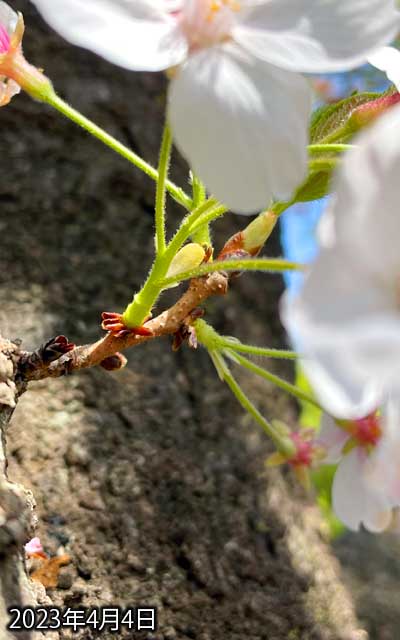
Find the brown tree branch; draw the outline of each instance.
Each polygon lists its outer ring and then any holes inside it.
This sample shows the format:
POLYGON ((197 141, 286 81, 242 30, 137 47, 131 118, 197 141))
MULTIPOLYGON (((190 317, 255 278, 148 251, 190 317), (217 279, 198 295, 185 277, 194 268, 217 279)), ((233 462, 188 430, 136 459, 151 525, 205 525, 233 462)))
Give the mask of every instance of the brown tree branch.
POLYGON ((216 272, 205 277, 194 279, 190 282, 189 288, 173 306, 146 323, 145 327, 152 331, 152 335, 148 336, 129 335, 121 337, 117 337, 109 332, 105 337, 93 344, 80 346, 62 356, 47 366, 43 365, 23 373, 20 377, 25 381, 38 380, 50 377, 58 377, 82 369, 96 366, 107 360, 119 352, 165 335, 172 335, 178 332, 185 320, 193 310, 212 296, 226 294, 228 287, 228 277, 224 273, 216 272))

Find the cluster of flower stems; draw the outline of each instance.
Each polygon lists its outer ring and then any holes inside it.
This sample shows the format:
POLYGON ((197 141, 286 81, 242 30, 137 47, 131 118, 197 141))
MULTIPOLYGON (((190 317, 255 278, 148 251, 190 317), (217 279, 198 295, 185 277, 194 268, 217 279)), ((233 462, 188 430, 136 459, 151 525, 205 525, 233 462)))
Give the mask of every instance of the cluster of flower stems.
MULTIPOLYGON (((246 272, 253 271, 280 272, 303 269, 304 265, 277 258, 267 258, 237 257, 210 261, 187 271, 168 277, 167 273, 174 258, 185 243, 190 240, 211 248, 210 225, 228 212, 227 208, 213 197, 208 197, 201 181, 193 174, 190 179, 191 195, 168 179, 172 145, 171 127, 165 124, 157 169, 69 105, 51 89, 40 96, 42 100, 53 107, 128 161, 156 182, 155 215, 155 257, 146 281, 122 315, 125 324, 129 327, 141 326, 149 316, 162 291, 183 281, 204 276, 212 272, 246 272), (172 239, 166 239, 166 202, 167 192, 186 212, 172 239)), ((296 359, 298 355, 291 351, 264 348, 241 343, 237 339, 220 335, 201 318, 194 321, 197 340, 207 349, 220 377, 228 386, 241 405, 256 421, 273 441, 278 451, 289 457, 294 451, 293 442, 261 414, 235 379, 227 362, 227 359, 259 376, 302 401, 310 402, 319 408, 318 402, 301 389, 253 362, 248 356, 258 356, 281 359, 296 359)), ((348 149, 350 145, 329 143, 309 146, 309 172, 318 170, 318 154, 330 151, 329 170, 333 170, 340 160, 340 153, 348 149)), ((293 203, 289 202, 273 202, 267 209, 279 215, 293 203)))

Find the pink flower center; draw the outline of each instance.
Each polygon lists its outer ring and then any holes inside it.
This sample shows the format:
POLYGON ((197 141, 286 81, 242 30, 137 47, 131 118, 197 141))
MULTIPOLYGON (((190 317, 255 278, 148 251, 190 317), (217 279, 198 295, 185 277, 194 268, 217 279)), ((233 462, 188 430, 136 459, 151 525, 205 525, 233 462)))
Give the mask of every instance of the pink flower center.
POLYGON ((196 1, 186 3, 182 10, 173 14, 180 22, 183 30, 189 42, 191 51, 211 46, 228 40, 234 23, 236 13, 241 9, 239 0, 194 0, 196 1))
POLYGON ((355 420, 350 423, 350 430, 354 438, 360 446, 375 446, 379 440, 382 434, 379 417, 376 413, 374 413, 361 419, 355 420))
POLYGON ((292 432, 290 436, 296 448, 296 453, 288 461, 289 464, 295 467, 310 467, 312 463, 313 459, 314 449, 313 442, 308 440, 304 440, 300 433, 292 432))
POLYGON ((0 54, 9 52, 10 47, 10 38, 7 31, 4 26, 0 23, 0 54))

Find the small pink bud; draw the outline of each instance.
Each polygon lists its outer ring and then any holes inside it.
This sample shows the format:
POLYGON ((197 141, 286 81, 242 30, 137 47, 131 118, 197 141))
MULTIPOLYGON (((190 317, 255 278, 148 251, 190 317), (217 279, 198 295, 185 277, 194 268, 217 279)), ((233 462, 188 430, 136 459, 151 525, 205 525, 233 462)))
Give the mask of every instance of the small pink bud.
MULTIPOLYGON (((315 434, 314 429, 308 429, 295 432, 289 432, 285 434, 294 449, 291 453, 285 454, 280 451, 276 452, 269 457, 266 462, 267 466, 274 466, 286 463, 292 467, 298 481, 308 490, 310 486, 310 479, 309 472, 312 466, 323 457, 323 450, 314 438, 315 434)), ((273 421, 275 426, 277 421, 273 421)))
POLYGON ((308 438, 306 439, 304 435, 300 432, 291 432, 290 437, 296 447, 296 451, 294 455, 286 461, 292 466, 296 467, 300 466, 309 467, 311 466, 313 461, 314 455, 314 443, 308 438))

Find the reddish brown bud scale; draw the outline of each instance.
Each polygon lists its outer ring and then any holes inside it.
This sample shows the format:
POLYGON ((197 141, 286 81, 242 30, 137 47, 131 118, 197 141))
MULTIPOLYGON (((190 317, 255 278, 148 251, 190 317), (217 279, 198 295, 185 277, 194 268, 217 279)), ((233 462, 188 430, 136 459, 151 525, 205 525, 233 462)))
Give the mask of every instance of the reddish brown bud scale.
POLYGON ((153 332, 148 328, 144 326, 129 328, 124 323, 122 314, 111 312, 102 312, 102 321, 101 326, 103 330, 113 333, 117 337, 124 337, 132 334, 144 337, 148 337, 153 335, 153 332))
POLYGON ((217 259, 220 260, 234 259, 236 257, 254 257, 258 255, 274 228, 277 220, 277 216, 274 212, 267 210, 261 213, 253 220, 249 223, 245 229, 236 233, 226 242, 217 259))
POLYGON ((189 315, 185 320, 179 329, 174 335, 172 347, 172 351, 178 351, 184 342, 187 342, 189 347, 193 349, 197 349, 198 345, 196 330, 192 323, 193 323, 204 315, 204 310, 200 308, 195 308, 189 315))
POLYGON ((210 244, 209 246, 203 245, 205 253, 204 255, 203 262, 204 263, 206 263, 210 261, 213 255, 213 248, 210 244))
POLYGON ((62 356, 76 348, 76 344, 69 342, 65 335, 60 335, 49 340, 35 351, 30 353, 25 353, 21 358, 19 364, 19 373, 24 377, 36 370, 43 368, 47 368, 51 363, 57 360, 62 356))
MULTIPOLYGON (((218 257, 217 261, 224 260, 239 260, 244 258, 248 258, 250 255, 248 252, 242 249, 237 249, 230 252, 224 253, 223 257, 218 257)), ((239 270, 237 271, 233 271, 226 275, 231 279, 237 278, 243 273, 239 270)))
POLYGON ((73 343, 69 342, 65 335, 59 335, 47 343, 44 348, 49 350, 50 348, 54 353, 63 354, 73 350, 77 346, 73 343))
POLYGON ((239 251, 243 251, 244 247, 243 235, 243 231, 239 231, 239 232, 235 234, 230 238, 228 240, 225 244, 218 256, 216 260, 222 260, 231 259, 233 255, 239 251))

